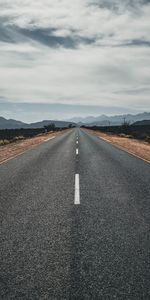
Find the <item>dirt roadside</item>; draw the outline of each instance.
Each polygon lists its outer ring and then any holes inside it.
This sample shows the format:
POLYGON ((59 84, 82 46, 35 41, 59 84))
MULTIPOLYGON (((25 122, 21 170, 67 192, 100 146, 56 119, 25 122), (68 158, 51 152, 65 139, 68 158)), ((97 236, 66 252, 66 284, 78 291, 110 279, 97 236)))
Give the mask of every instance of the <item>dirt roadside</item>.
POLYGON ((88 129, 83 129, 105 140, 126 151, 143 159, 150 163, 150 144, 149 144, 146 142, 128 138, 124 137, 120 137, 116 135, 111 135, 103 133, 99 131, 90 130, 88 129))
POLYGON ((55 138, 55 137, 64 133, 64 131, 66 132, 67 130, 63 130, 61 131, 50 133, 39 135, 32 138, 26 139, 25 140, 12 143, 8 144, 9 145, 0 146, 0 164, 4 163, 4 162, 13 158, 20 154, 25 152, 35 147, 44 142, 46 142, 51 139, 55 138))

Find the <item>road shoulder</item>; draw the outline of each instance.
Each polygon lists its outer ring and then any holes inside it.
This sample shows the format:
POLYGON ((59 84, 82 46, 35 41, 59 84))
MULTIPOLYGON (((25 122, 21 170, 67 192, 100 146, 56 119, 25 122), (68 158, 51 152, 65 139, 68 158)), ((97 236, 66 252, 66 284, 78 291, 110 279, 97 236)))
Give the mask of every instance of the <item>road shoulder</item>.
MULTIPOLYGON (((47 142, 59 135, 63 134, 64 132, 64 130, 60 131, 51 133, 43 134, 36 136, 35 137, 26 139, 22 141, 13 143, 6 145, 0 147, 0 164, 2 164, 22 154, 31 149, 45 142, 47 142)), ((66 130, 65 131, 66 133, 66 130)))
POLYGON ((102 139, 107 142, 108 142, 122 150, 143 160, 149 163, 150 163, 150 146, 148 143, 134 139, 124 138, 126 137, 120 137, 116 135, 111 135, 103 133, 99 131, 95 131, 90 129, 83 129, 86 131, 102 139))

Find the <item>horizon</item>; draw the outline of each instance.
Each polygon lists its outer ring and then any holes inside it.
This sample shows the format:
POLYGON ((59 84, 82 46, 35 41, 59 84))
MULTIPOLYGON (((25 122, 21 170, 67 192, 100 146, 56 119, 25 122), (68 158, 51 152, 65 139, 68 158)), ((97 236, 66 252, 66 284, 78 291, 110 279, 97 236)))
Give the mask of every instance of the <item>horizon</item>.
POLYGON ((135 116, 143 114, 149 114, 150 112, 148 111, 144 111, 146 112, 134 113, 117 114, 111 114, 111 115, 109 114, 87 115, 84 117, 80 116, 76 117, 75 116, 70 118, 71 119, 55 119, 57 118, 50 119, 52 118, 46 119, 41 119, 43 118, 39 119, 35 120, 36 121, 27 122, 21 119, 7 118, 1 115, 0 114, 0 119, 1 117, 7 120, 13 120, 29 124, 31 123, 35 123, 45 121, 54 121, 71 122, 72 122, 76 123, 81 122, 83 121, 75 121, 76 119, 80 119, 84 121, 85 120, 88 118, 92 118, 95 119, 103 116, 110 117, 115 117, 122 116, 122 117, 130 115, 133 116, 135 116))
POLYGON ((44 104, 36 103, 11 103, 9 102, 5 103, 1 101, 0 104, 0 115, 7 119, 12 119, 19 120, 26 123, 38 122, 40 120, 60 120, 65 121, 74 118, 85 118, 90 116, 97 117, 101 115, 113 116, 116 115, 125 115, 130 114, 134 115, 146 112, 145 110, 139 110, 116 107, 112 107, 88 105, 81 105, 56 103, 42 103, 44 104))

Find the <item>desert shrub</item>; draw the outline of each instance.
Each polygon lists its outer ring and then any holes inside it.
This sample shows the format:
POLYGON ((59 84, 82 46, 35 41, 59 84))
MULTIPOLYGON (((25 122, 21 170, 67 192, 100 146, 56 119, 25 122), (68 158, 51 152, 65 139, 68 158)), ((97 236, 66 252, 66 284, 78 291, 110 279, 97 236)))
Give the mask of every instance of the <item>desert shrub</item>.
POLYGON ((4 145, 4 141, 2 140, 0 140, 0 146, 3 146, 4 145))
POLYGON ((17 136, 13 138, 13 142, 23 140, 24 138, 24 136, 23 136, 19 135, 21 136, 17 136))
POLYGON ((6 145, 10 143, 10 141, 6 139, 3 140, 3 145, 6 145))
POLYGON ((122 133, 118 134, 120 136, 118 137, 122 137, 125 138, 126 136, 126 134, 122 133))
POLYGON ((51 132, 52 130, 52 133, 55 129, 55 124, 54 123, 50 123, 49 125, 44 126, 46 132, 51 132))
POLYGON ((127 138, 133 139, 134 138, 133 135, 126 135, 127 138))
POLYGON ((146 136, 145 141, 149 143, 150 145, 150 136, 146 136))
POLYGON ((6 145, 10 143, 9 140, 5 139, 4 140, 4 144, 6 145))

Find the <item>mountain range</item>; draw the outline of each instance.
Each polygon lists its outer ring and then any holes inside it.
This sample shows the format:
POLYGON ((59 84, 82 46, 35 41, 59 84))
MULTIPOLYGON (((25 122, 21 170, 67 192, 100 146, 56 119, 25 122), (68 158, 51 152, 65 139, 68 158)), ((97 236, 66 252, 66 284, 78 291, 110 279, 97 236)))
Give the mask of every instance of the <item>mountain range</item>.
POLYGON ((90 116, 83 118, 77 117, 69 119, 69 122, 73 122, 77 123, 81 125, 99 126, 118 125, 120 125, 125 122, 125 121, 130 123, 131 124, 132 124, 138 121, 149 120, 150 120, 150 112, 146 112, 138 114, 135 115, 131 114, 117 115, 113 116, 101 115, 97 117, 90 116))
POLYGON ((28 128, 42 128, 45 126, 49 125, 50 123, 54 123, 56 127, 62 128, 64 127, 68 127, 71 122, 74 125, 80 125, 97 126, 120 125, 124 122, 130 122, 130 124, 132 124, 138 122, 147 120, 147 124, 148 124, 148 120, 150 120, 150 112, 144 112, 144 113, 133 115, 132 114, 120 115, 111 116, 103 115, 96 117, 90 116, 83 118, 76 117, 68 120, 69 121, 66 121, 44 120, 39 122, 31 123, 30 124, 19 121, 12 119, 6 119, 2 117, 0 117, 0 129, 7 129, 28 128))
MULTIPOLYGON (((43 128, 43 127, 48 125, 52 123, 54 123, 56 127, 62 128, 64 127, 68 127, 70 123, 71 122, 66 121, 62 121, 48 120, 44 120, 39 122, 31 123, 30 124, 19 121, 12 119, 8 119, 8 120, 2 117, 0 117, 0 129, 11 129, 28 128, 43 128)), ((73 125, 75 125, 72 121, 73 125)))

